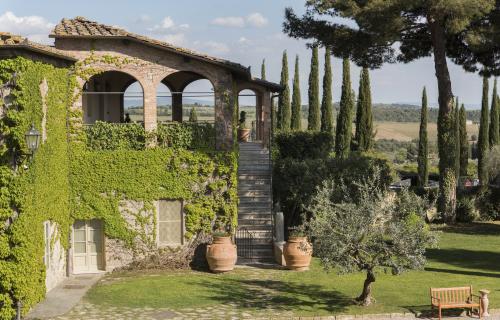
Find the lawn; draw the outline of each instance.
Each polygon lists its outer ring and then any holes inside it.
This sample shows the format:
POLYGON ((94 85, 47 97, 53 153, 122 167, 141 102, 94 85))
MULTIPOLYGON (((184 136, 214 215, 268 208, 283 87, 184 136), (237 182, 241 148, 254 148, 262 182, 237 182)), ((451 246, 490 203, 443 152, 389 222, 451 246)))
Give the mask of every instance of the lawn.
POLYGON ((491 291, 490 299, 492 308, 500 308, 500 224, 486 223, 448 227, 436 227, 440 235, 439 248, 428 250, 428 263, 425 270, 408 272, 398 276, 393 276, 380 270, 374 285, 375 305, 368 307, 360 307, 353 304, 351 299, 360 293, 364 278, 363 274, 340 275, 324 272, 316 260, 309 272, 298 273, 280 269, 238 268, 233 272, 220 275, 191 271, 143 273, 121 272, 110 274, 88 292, 85 300, 93 304, 105 307, 160 308, 167 308, 174 311, 189 308, 215 307, 230 304, 234 306, 240 311, 252 313, 270 309, 274 312, 287 312, 296 315, 310 315, 380 313, 425 311, 429 309, 429 287, 444 287, 473 285, 475 291, 484 287, 491 291))

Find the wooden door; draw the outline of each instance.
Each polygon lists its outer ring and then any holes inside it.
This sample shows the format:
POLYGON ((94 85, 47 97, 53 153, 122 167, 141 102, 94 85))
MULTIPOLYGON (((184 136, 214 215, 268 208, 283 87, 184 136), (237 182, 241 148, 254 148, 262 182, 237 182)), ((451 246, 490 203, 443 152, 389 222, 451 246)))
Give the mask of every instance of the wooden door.
POLYGON ((74 222, 73 231, 73 265, 74 273, 92 273, 104 270, 103 243, 103 235, 102 222, 99 220, 78 220, 74 222))

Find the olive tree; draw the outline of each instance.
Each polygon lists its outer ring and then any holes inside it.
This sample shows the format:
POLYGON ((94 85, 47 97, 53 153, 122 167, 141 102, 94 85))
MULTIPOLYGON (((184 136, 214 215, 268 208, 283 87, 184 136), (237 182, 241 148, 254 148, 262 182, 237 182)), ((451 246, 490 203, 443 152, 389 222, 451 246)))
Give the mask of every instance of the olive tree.
POLYGON ((341 181, 327 180, 318 189, 308 209, 312 217, 307 226, 311 237, 314 241, 315 254, 319 257, 324 268, 328 270, 333 268, 341 274, 356 272, 367 272, 362 292, 355 300, 366 307, 372 303, 372 285, 376 279, 376 269, 381 268, 390 269, 394 275, 399 274, 405 270, 422 268, 426 262, 425 253, 426 248, 434 244, 436 238, 424 221, 422 206, 413 206, 406 202, 414 200, 405 193, 401 197, 391 194, 380 188, 378 180, 380 175, 376 173, 372 176, 348 186, 341 181))

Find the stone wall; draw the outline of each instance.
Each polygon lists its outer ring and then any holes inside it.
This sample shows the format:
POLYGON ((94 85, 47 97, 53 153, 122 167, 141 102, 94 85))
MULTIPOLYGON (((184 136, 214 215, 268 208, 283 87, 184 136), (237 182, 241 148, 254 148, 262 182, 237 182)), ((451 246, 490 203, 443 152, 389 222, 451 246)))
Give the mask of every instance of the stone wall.
POLYGON ((49 261, 48 266, 46 270, 46 280, 45 278, 46 290, 47 292, 54 288, 62 281, 66 278, 66 253, 64 248, 61 244, 60 240, 60 236, 57 224, 48 221, 45 223, 49 223, 51 234, 50 232, 51 243, 50 248, 51 246, 49 261))

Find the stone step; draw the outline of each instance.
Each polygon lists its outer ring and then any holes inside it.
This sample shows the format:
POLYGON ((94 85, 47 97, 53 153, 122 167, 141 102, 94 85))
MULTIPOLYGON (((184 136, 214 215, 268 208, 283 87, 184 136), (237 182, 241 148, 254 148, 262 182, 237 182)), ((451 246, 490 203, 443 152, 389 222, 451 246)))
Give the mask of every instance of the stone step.
POLYGON ((248 183, 248 181, 242 181, 238 183, 238 190, 241 191, 267 191, 271 192, 271 189, 270 180, 269 183, 248 183))
POLYGON ((258 165, 256 166, 265 166, 269 167, 270 165, 270 163, 268 159, 252 159, 250 160, 244 160, 243 162, 241 159, 238 163, 239 167, 245 167, 258 165))
POLYGON ((239 180, 267 180, 269 181, 271 177, 269 173, 264 174, 260 173, 253 173, 249 172, 251 173, 240 173, 238 176, 239 180))
POLYGON ((238 195, 240 198, 245 197, 264 197, 269 198, 271 194, 271 190, 269 189, 255 190, 257 189, 247 190, 243 190, 239 189, 238 194, 238 195))
POLYGON ((252 219, 240 219, 239 217, 238 222, 238 226, 242 228, 248 227, 259 226, 272 226, 272 221, 270 218, 252 219))
POLYGON ((271 204, 263 203, 265 204, 241 204, 238 206, 238 210, 239 214, 261 214, 270 215, 272 210, 272 208, 271 204))
POLYGON ((246 226, 239 225, 239 228, 243 228, 248 230, 248 231, 252 233, 255 232, 266 232, 271 231, 273 230, 272 225, 273 224, 269 224, 267 225, 244 225, 246 226))
POLYGON ((269 197, 262 198, 252 197, 243 197, 241 198, 240 199, 240 206, 244 207, 247 206, 260 207, 258 208, 262 207, 271 208, 271 201, 269 197))
POLYGON ((262 211, 250 210, 246 210, 242 211, 240 208, 238 211, 238 219, 240 220, 263 219, 271 219, 271 216, 270 211, 262 211))

